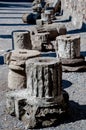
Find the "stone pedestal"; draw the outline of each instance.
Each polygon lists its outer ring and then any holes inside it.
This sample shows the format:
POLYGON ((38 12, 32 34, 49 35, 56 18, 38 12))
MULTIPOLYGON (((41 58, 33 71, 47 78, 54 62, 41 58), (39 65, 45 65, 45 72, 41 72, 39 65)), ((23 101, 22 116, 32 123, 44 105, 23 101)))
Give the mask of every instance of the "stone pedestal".
POLYGON ((28 31, 14 31, 13 34, 13 39, 14 49, 28 49, 28 50, 32 49, 31 41, 30 36, 30 32, 28 31))
POLYGON ((84 57, 82 56, 80 56, 80 36, 78 35, 63 35, 56 38, 56 51, 57 51, 60 58, 61 58, 62 62, 63 71, 77 71, 81 70, 86 69, 85 64, 86 64, 84 60, 84 57))
POLYGON ((61 63, 55 58, 48 58, 50 57, 45 58, 41 57, 42 58, 36 58, 29 60, 27 60, 26 64, 27 82, 27 88, 29 93, 29 97, 27 97, 27 104, 25 108, 25 113, 22 117, 22 121, 24 122, 26 129, 29 128, 47 127, 54 125, 58 120, 60 116, 60 114, 62 115, 67 109, 68 97, 66 101, 65 100, 62 91, 61 84, 62 76, 61 63))
POLYGON ((56 41, 57 39, 57 44, 56 44, 58 52, 60 58, 66 58, 73 59, 79 57, 80 57, 80 36, 78 35, 64 35, 57 37, 56 41))

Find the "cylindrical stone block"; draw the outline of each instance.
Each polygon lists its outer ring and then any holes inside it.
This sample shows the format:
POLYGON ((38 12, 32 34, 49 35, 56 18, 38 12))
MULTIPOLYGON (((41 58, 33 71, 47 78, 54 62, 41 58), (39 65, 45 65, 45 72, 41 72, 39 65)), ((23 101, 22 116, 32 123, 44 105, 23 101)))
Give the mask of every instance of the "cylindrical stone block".
POLYGON ((18 89, 26 88, 26 75, 24 71, 15 71, 11 69, 10 68, 8 75, 8 87, 13 90, 18 89))
POLYGON ((80 57, 80 36, 78 35, 60 35, 62 36, 58 36, 56 39, 56 51, 58 51, 58 54, 60 58, 67 58, 72 59, 80 57))
POLYGON ((24 61, 24 63, 27 59, 40 56, 40 52, 36 50, 30 50, 24 49, 21 49, 17 50, 13 50, 11 56, 11 61, 20 61, 18 62, 24 61))
POLYGON ((48 44, 49 37, 49 33, 47 32, 43 33, 38 33, 35 35, 35 39, 33 43, 33 48, 41 51, 42 49, 42 44, 44 43, 48 44))
POLYGON ((36 57, 40 55, 40 52, 35 50, 29 50, 23 49, 25 50, 19 49, 21 50, 12 51, 11 56, 9 63, 9 67, 8 80, 8 88, 15 90, 13 89, 19 89, 26 88, 26 79, 25 64, 26 60, 31 58, 36 57))
POLYGON ((41 98, 46 97, 44 98, 54 97, 52 98, 57 97, 61 95, 61 89, 62 73, 61 64, 59 60, 58 62, 56 58, 46 57, 47 58, 43 57, 37 57, 39 58, 34 58, 26 61, 26 67, 27 83, 27 87, 31 97, 36 97, 41 98))
POLYGON ((30 49, 28 50, 32 49, 31 41, 30 36, 30 32, 28 31, 14 31, 13 34, 13 39, 14 49, 30 49))

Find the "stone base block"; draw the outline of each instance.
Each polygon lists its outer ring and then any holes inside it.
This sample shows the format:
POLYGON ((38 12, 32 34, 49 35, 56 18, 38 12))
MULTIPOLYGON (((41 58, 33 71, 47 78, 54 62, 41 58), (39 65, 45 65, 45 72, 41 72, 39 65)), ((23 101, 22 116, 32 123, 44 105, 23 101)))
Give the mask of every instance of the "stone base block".
POLYGON ((62 71, 67 72, 75 72, 82 71, 86 71, 86 62, 83 56, 73 59, 61 59, 62 63, 62 71))
POLYGON ((22 120, 27 130, 29 127, 30 129, 34 128, 38 128, 47 127, 53 126, 58 124, 61 123, 64 117, 64 115, 68 114, 69 109, 68 102, 68 94, 65 92, 63 92, 63 95, 64 99, 60 102, 56 104, 53 104, 48 106, 46 105, 47 106, 43 105, 45 106, 40 106, 36 104, 33 105, 28 103, 27 104, 25 108, 26 111, 23 117, 22 116, 22 120))
POLYGON ((30 103, 30 97, 28 93, 28 89, 23 89, 25 90, 15 91, 11 91, 6 94, 7 108, 7 113, 13 116, 15 116, 19 119, 22 120, 26 128, 26 129, 31 128, 35 128, 48 127, 53 125, 57 125, 58 123, 62 123, 61 122, 66 114, 67 112, 68 114, 69 108, 69 97, 67 92, 63 91, 62 98, 62 100, 58 100, 56 101, 57 103, 54 102, 53 103, 49 103, 50 102, 52 102, 52 101, 53 100, 48 101, 48 103, 48 104, 44 104, 44 105, 39 102, 34 103, 34 101, 30 103))
POLYGON ((26 102, 26 98, 28 94, 28 93, 27 89, 22 89, 24 90, 15 91, 11 91, 6 93, 6 112, 11 115, 14 116, 18 117, 20 120, 20 118, 22 115, 23 113, 24 115, 24 111, 23 107, 25 106, 26 102))

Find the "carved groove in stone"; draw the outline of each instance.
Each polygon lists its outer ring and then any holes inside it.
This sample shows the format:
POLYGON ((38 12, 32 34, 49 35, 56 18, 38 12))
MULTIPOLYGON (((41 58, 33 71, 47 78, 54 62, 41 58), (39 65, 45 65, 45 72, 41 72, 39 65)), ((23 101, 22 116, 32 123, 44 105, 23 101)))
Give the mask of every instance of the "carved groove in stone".
POLYGON ((56 49, 58 52, 60 58, 66 58, 73 59, 79 57, 80 57, 80 36, 78 35, 63 35, 58 37, 57 36, 56 42, 57 40, 56 44, 57 48, 56 49))
POLYGON ((27 80, 27 87, 29 90, 27 91, 29 91, 31 96, 43 98, 41 97, 53 97, 57 96, 61 94, 61 76, 59 76, 59 74, 61 75, 61 63, 56 61, 56 59, 54 58, 46 58, 40 57, 42 58, 35 58, 31 60, 29 60, 26 62, 26 66, 27 80))

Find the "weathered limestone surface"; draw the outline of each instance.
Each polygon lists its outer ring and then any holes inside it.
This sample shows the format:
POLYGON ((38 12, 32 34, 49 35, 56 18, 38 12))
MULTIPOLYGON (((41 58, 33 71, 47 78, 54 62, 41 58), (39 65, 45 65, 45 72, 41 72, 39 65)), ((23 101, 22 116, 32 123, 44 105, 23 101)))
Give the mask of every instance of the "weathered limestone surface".
MULTIPOLYGON (((24 124, 26 129, 31 128, 48 127, 53 125, 58 124, 58 119, 61 120, 62 120, 62 115, 64 118, 64 113, 68 112, 69 109, 68 104, 68 100, 69 98, 67 93, 62 91, 62 83, 61 85, 62 79, 62 66, 60 61, 55 58, 47 57, 39 57, 35 58, 29 59, 26 61, 26 66, 27 84, 26 89, 11 91, 6 94, 7 102, 7 112, 12 115, 16 116, 17 118, 22 120, 24 124)), ((19 81, 19 76, 18 79, 19 81)), ((13 73, 12 75, 14 75, 13 73)))
POLYGON ((30 36, 30 32, 28 31, 14 31, 13 33, 13 37, 14 49, 30 49, 28 50, 32 49, 31 41, 30 36))
POLYGON ((59 96, 61 93, 61 63, 59 62, 54 58, 47 58, 43 57, 45 58, 41 57, 42 58, 38 57, 40 58, 34 58, 27 61, 26 60, 26 65, 27 81, 27 85, 28 91, 29 91, 31 96, 42 98, 43 97, 52 97, 59 96))
POLYGON ((56 39, 56 51, 58 55, 61 59, 62 63, 62 70, 65 71, 72 71, 70 72, 77 71, 86 71, 86 62, 84 57, 80 55, 80 36, 78 35, 60 35, 62 36, 58 36, 56 39))
POLYGON ((21 50, 15 50, 11 52, 11 54, 10 59, 7 59, 7 63, 9 63, 9 67, 8 80, 8 88, 15 90, 15 89, 19 89, 26 88, 26 79, 25 64, 26 60, 31 58, 36 57, 40 55, 40 52, 35 50, 29 50, 23 49, 25 50, 19 49, 21 50))
POLYGON ((60 58, 66 58, 73 59, 79 57, 80 57, 80 36, 78 35, 63 35, 56 38, 56 43, 57 49, 56 49, 58 52, 60 58))
POLYGON ((85 23, 86 25, 86 0, 63 0, 65 1, 61 0, 63 11, 64 15, 67 16, 72 16, 72 21, 74 26, 78 27, 76 28, 81 28, 82 27, 82 23, 85 23))
POLYGON ((50 38, 50 33, 48 32, 44 32, 40 33, 36 33, 35 35, 32 35, 32 43, 33 49, 46 52, 49 51, 54 51, 54 47, 52 42, 50 41, 49 36, 50 38))
POLYGON ((11 61, 12 65, 22 66, 21 65, 25 63, 25 61, 29 58, 35 57, 40 55, 40 52, 36 50, 32 50, 22 49, 17 49, 19 50, 14 50, 7 53, 6 53, 4 57, 5 63, 9 65, 11 61))
POLYGON ((46 0, 46 6, 53 7, 54 9, 54 13, 56 13, 57 12, 60 5, 61 0, 46 0))
MULTIPOLYGON (((35 58, 28 60, 27 60, 26 64, 27 82, 27 86, 29 94, 29 96, 27 99, 27 104, 25 107, 25 113, 21 118, 25 125, 26 129, 29 128, 47 127, 51 126, 57 122, 58 122, 58 117, 60 120, 60 114, 63 115, 65 111, 66 113, 67 108, 68 98, 67 98, 66 102, 65 102, 61 87, 62 73, 61 64, 59 60, 58 62, 56 58, 52 58, 46 57, 48 58, 39 57, 41 58, 35 58)), ((68 97, 68 95, 66 96, 68 97)))
POLYGON ((58 24, 52 23, 51 25, 47 24, 49 25, 45 25, 41 27, 37 27, 37 32, 41 33, 44 32, 49 32, 50 33, 49 38, 51 40, 55 40, 57 36, 61 35, 65 35, 67 32, 67 30, 64 24, 58 24))
POLYGON ((20 119, 20 118, 24 113, 24 109, 23 108, 26 104, 26 100, 28 96, 28 92, 27 89, 21 89, 23 90, 19 90, 11 91, 6 93, 6 110, 8 114, 13 115, 20 119))
MULTIPOLYGON (((15 67, 15 70, 12 70, 12 66, 10 70, 9 69, 8 78, 8 87, 13 90, 13 89, 16 90, 14 89, 19 89, 26 88, 26 76, 25 72, 21 70, 22 71, 17 70, 17 72, 15 67)), ((14 69, 14 68, 13 67, 13 69, 14 69)), ((17 67, 17 69, 18 69, 18 68, 17 67)))

